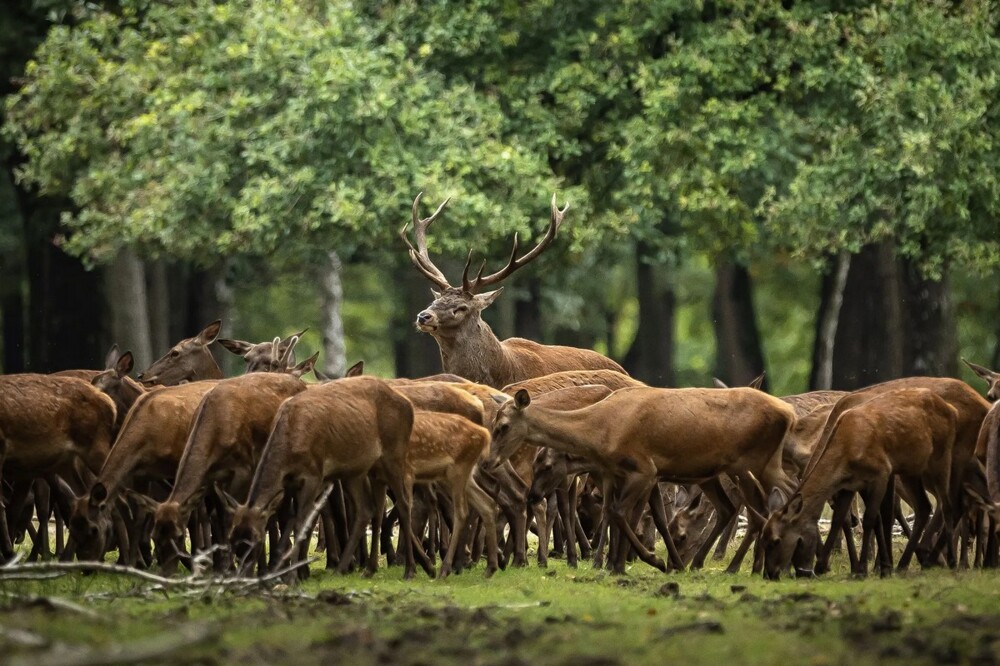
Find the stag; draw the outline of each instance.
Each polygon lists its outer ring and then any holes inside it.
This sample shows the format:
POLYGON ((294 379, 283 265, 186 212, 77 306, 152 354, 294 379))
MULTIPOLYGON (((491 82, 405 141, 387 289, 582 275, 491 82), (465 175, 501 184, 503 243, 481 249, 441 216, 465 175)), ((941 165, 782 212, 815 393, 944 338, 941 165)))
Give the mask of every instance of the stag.
POLYGON ((453 287, 429 257, 426 241, 427 228, 441 213, 449 200, 444 201, 432 216, 419 219, 420 193, 415 199, 411 208, 416 246, 411 243, 407 234, 408 223, 400 230, 400 236, 409 248, 409 256, 415 267, 442 291, 432 291, 435 299, 430 306, 417 315, 416 328, 435 337, 439 345, 444 371, 496 388, 521 380, 564 370, 603 369, 625 372, 617 363, 594 351, 570 347, 545 345, 521 338, 511 338, 501 342, 481 316, 482 311, 496 300, 503 288, 482 292, 484 288, 497 285, 514 272, 539 256, 553 241, 569 205, 559 209, 553 195, 550 224, 544 236, 534 248, 519 257, 518 236, 514 237, 513 248, 507 265, 495 273, 483 275, 485 265, 470 279, 471 250, 463 273, 461 287, 453 287))

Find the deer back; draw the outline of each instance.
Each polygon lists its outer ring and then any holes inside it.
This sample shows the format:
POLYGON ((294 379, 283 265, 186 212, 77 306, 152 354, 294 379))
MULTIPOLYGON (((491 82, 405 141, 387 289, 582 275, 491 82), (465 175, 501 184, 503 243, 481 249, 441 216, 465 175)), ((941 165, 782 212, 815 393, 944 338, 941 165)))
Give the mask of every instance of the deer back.
POLYGON ((607 387, 613 391, 624 388, 639 387, 647 386, 644 383, 614 369, 601 369, 597 370, 574 370, 555 372, 509 384, 503 388, 503 392, 512 395, 519 389, 528 390, 533 396, 575 386, 592 385, 599 385, 607 387))
POLYGON ((430 382, 408 383, 397 385, 390 382, 396 392, 406 397, 416 409, 421 410, 454 414, 464 417, 473 423, 482 426, 484 422, 483 404, 479 399, 468 392, 448 383, 440 382, 430 382))

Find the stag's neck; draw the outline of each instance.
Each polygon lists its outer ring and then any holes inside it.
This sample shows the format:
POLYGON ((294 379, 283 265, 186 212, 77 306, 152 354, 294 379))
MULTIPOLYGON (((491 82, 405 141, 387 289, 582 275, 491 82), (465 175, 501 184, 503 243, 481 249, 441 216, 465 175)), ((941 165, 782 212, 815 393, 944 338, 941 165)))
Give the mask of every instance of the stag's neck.
POLYGON ((529 427, 528 443, 538 446, 546 446, 558 451, 592 460, 607 460, 612 452, 606 436, 606 424, 594 414, 591 408, 568 411, 557 410, 534 406, 527 406, 524 414, 529 427))
POLYGON ((483 384, 496 388, 501 388, 509 383, 508 379, 512 374, 511 364, 500 341, 486 322, 479 319, 475 319, 459 329, 453 336, 436 336, 440 350, 444 372, 458 375, 474 382, 483 384))

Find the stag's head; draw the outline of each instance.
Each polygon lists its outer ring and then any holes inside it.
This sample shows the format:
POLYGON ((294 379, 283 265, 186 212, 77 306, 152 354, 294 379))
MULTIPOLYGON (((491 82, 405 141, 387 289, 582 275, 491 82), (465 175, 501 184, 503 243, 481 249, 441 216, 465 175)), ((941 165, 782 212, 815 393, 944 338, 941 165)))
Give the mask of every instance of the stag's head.
POLYGON ((265 505, 260 505, 255 503, 239 504, 229 494, 223 493, 222 497, 233 511, 232 525, 229 535, 229 541, 241 572, 247 572, 253 563, 253 554, 262 546, 268 518, 276 512, 283 499, 281 492, 265 505))
POLYGON ((170 386, 200 379, 222 378, 222 374, 208 347, 217 338, 221 328, 221 320, 216 320, 194 337, 182 340, 176 344, 164 355, 137 377, 146 386, 158 385, 170 386))
POLYGON ((218 342, 226 349, 244 360, 246 373, 257 372, 280 372, 285 370, 290 363, 294 363, 294 352, 289 353, 308 328, 298 333, 287 337, 283 339, 277 338, 269 342, 255 343, 239 340, 218 338, 218 342))
POLYGON ((548 497, 556 490, 560 483, 566 480, 568 473, 567 459, 565 455, 548 447, 540 447, 536 456, 533 469, 534 473, 532 483, 527 496, 528 504, 532 505, 548 497))
POLYGON ((419 219, 419 206, 422 193, 415 198, 412 208, 412 221, 416 246, 411 243, 407 234, 409 223, 401 229, 400 235, 408 247, 411 261, 422 274, 441 290, 437 291, 432 290, 435 300, 416 317, 416 328, 439 338, 457 337, 465 327, 474 326, 481 320, 481 312, 501 294, 502 288, 483 292, 484 288, 497 285, 512 273, 541 254, 552 241, 561 225, 569 203, 561 209, 557 207, 555 194, 552 199, 550 223, 545 235, 532 250, 518 257, 519 243, 515 233, 512 251, 506 266, 495 273, 484 275, 485 261, 474 277, 470 277, 472 255, 470 251, 463 273, 461 286, 452 286, 442 272, 429 257, 426 241, 427 228, 441 213, 449 201, 445 200, 429 218, 419 219))
POLYGON ((963 358, 963 362, 976 374, 983 379, 989 384, 988 390, 986 395, 987 399, 993 402, 1000 400, 1000 372, 993 371, 979 365, 968 362, 963 358))
POLYGON ((501 405, 493 421, 490 458, 494 465, 498 465, 511 457, 527 440, 529 429, 524 417, 524 410, 530 405, 531 399, 527 390, 519 389, 515 394, 513 400, 505 399, 501 405))
POLYGON ((676 495, 674 503, 675 510, 668 525, 669 533, 684 561, 700 543, 698 538, 703 532, 714 514, 711 503, 706 500, 704 492, 690 493, 682 487, 676 495))

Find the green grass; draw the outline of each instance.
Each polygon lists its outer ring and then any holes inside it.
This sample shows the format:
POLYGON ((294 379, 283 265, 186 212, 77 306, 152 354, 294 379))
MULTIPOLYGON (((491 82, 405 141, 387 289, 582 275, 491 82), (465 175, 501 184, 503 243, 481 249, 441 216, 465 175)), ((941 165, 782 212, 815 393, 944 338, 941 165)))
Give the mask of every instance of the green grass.
POLYGON ((109 575, 71 576, 42 581, 0 582, 0 660, 34 664, 87 649, 104 651, 177 632, 181 627, 212 627, 213 638, 163 659, 162 663, 191 662, 320 664, 334 660, 347 663, 580 664, 638 664, 682 660, 682 664, 865 663, 995 662, 1000 656, 1000 574, 985 572, 916 571, 888 579, 855 580, 841 572, 820 579, 768 582, 748 574, 729 576, 717 570, 667 575, 635 563, 626 577, 614 577, 585 565, 575 572, 559 560, 549 566, 503 571, 485 581, 480 567, 443 581, 402 581, 400 569, 383 570, 371 580, 356 575, 340 576, 316 568, 308 581, 247 596, 217 591, 192 595, 150 590, 147 584, 109 575), (30 603, 32 596, 57 597, 84 605, 93 615, 30 603), (28 631, 40 646, 26 646, 16 630, 28 631))

